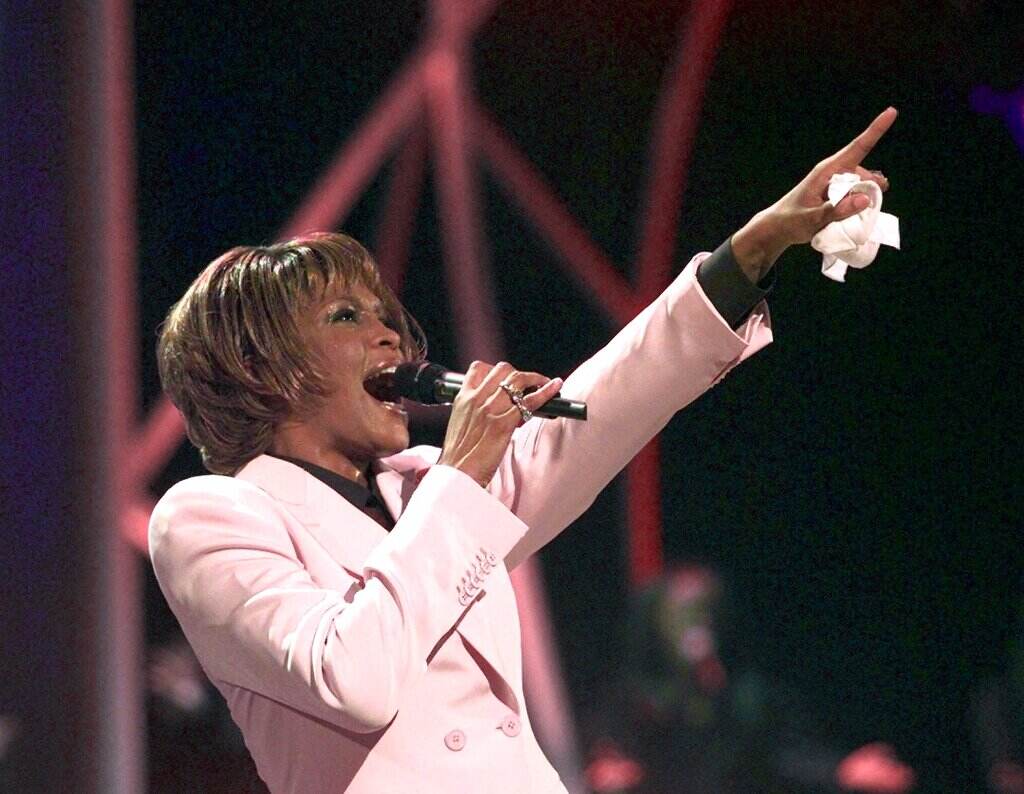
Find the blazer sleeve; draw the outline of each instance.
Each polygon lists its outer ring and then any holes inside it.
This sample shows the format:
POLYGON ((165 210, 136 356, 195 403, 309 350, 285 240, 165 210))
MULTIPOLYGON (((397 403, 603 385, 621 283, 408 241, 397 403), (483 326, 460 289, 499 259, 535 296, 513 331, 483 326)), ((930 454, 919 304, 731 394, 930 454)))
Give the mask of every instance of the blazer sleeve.
POLYGON ((348 730, 368 733, 385 727, 397 713, 405 688, 425 671, 429 652, 456 623, 470 602, 465 592, 467 570, 475 573, 480 584, 527 529, 523 523, 467 476, 448 466, 434 466, 423 479, 392 532, 367 556, 362 583, 355 579, 347 591, 327 589, 314 582, 301 561, 291 534, 297 524, 276 500, 250 483, 226 477, 204 476, 178 483, 158 503, 150 523, 150 551, 159 584, 210 678, 250 690, 348 730))
POLYGON ((766 304, 756 306, 743 326, 734 331, 716 311, 696 280, 696 269, 707 254, 697 254, 673 283, 605 346, 567 378, 561 391, 563 396, 588 402, 588 420, 534 419, 519 428, 490 488, 531 528, 505 559, 509 570, 542 547, 583 512, 609 482, 669 420, 671 416, 721 380, 734 367, 772 340, 766 304))

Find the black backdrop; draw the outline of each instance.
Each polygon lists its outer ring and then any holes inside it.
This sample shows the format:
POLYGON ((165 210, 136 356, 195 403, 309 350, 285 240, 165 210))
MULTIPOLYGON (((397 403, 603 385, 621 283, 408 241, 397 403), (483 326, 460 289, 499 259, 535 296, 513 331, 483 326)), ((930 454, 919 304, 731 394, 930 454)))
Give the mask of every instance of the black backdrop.
MULTIPOLYGON (((902 218, 903 252, 884 249, 875 264, 839 286, 823 278, 810 249, 787 253, 771 305, 778 341, 674 420, 663 435, 665 547, 669 559, 703 558, 724 571, 735 598, 739 643, 746 660, 800 685, 846 742, 887 739, 919 770, 926 791, 965 791, 981 787, 969 748, 965 714, 971 685, 999 669, 1021 605, 1020 500, 1020 201, 1024 168, 1005 120, 972 112, 968 93, 977 84, 1012 90, 1024 80, 1022 18, 1014 2, 902 2, 828 5, 801 0, 788 3, 738 2, 728 24, 706 97, 684 202, 677 261, 714 246, 892 103, 902 115, 870 161, 893 180, 885 208, 902 218)), ((270 241, 418 40, 426 16, 419 2, 320 1, 285 4, 139 4, 136 10, 140 271, 145 400, 158 395, 153 349, 156 325, 203 264, 230 245, 270 241)), ((475 89, 615 261, 628 263, 635 249, 653 108, 685 5, 677 0, 507 1, 475 40, 475 89)), ((509 355, 520 366, 564 375, 614 330, 564 275, 550 252, 489 181, 485 183, 486 220, 509 355)), ((620 489, 613 485, 591 511, 541 555, 562 657, 576 706, 618 669, 626 590, 620 489)), ((434 360, 458 363, 438 284, 441 254, 432 199, 426 194, 403 299, 427 330, 434 360)), ((383 176, 341 228, 372 246, 383 176)), ((155 493, 200 469, 196 453, 183 447, 155 485, 155 493)), ((157 598, 150 597, 151 636, 168 625, 157 598)))

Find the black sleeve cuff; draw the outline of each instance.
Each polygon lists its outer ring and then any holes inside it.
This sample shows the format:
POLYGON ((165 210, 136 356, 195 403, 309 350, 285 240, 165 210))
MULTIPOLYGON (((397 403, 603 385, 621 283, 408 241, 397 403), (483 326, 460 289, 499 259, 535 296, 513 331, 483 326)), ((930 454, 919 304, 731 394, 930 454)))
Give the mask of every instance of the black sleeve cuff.
POLYGON ((724 320, 734 329, 743 324, 752 309, 766 297, 775 285, 776 272, 773 267, 764 278, 756 284, 751 283, 736 261, 732 250, 731 237, 723 243, 706 259, 699 265, 696 276, 698 282, 708 298, 724 320))

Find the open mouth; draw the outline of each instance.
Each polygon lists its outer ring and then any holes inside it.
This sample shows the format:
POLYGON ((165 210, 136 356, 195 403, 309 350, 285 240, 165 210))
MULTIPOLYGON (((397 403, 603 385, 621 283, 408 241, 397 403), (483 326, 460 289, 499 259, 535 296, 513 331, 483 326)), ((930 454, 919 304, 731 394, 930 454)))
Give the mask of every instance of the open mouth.
POLYGON ((395 385, 395 367, 391 366, 372 374, 364 380, 363 385, 365 391, 378 401, 398 405, 401 401, 401 397, 395 385))

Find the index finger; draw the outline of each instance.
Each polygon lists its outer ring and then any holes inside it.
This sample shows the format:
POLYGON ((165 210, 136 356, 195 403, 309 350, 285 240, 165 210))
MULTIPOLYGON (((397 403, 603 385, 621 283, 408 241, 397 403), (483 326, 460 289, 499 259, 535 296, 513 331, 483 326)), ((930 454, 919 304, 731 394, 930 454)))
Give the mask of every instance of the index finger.
POLYGON ((478 387, 492 369, 494 365, 478 360, 474 360, 470 365, 466 372, 462 387, 465 390, 478 387))
POLYGON ((866 129, 829 159, 836 164, 846 167, 851 167, 860 164, 894 122, 898 114, 895 108, 889 107, 877 116, 866 129))

